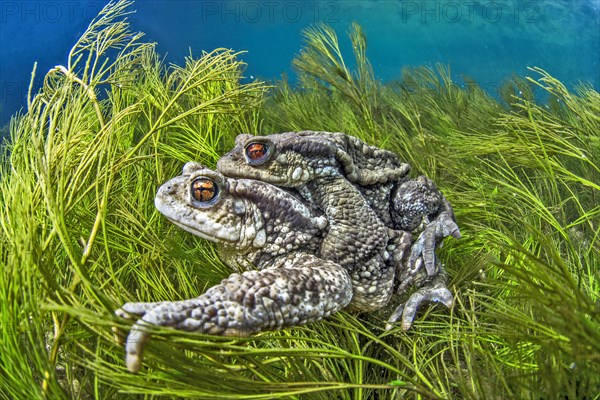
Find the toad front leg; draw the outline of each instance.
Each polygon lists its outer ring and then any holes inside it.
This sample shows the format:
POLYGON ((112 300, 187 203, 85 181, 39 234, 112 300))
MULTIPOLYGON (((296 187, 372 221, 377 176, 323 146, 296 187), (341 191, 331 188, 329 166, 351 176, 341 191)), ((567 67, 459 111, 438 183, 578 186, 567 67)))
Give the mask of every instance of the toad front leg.
POLYGON ((195 299, 162 303, 148 311, 133 325, 126 342, 126 366, 132 372, 137 372, 141 365, 144 344, 150 336, 143 327, 149 324, 202 333, 229 336, 245 336, 262 331, 293 327, 324 318, 344 308, 352 298, 352 285, 348 272, 336 263, 326 261, 307 255, 295 265, 234 274, 195 299))
POLYGON ((116 316, 125 319, 130 320, 141 317, 151 310, 164 303, 165 302, 128 302, 114 312, 116 316))
MULTIPOLYGON (((148 312, 165 302, 127 302, 120 308, 114 311, 114 314, 118 317, 127 320, 132 320, 140 318, 148 312)), ((122 329, 114 325, 112 328, 115 342, 120 345, 124 345, 125 335, 122 329)))

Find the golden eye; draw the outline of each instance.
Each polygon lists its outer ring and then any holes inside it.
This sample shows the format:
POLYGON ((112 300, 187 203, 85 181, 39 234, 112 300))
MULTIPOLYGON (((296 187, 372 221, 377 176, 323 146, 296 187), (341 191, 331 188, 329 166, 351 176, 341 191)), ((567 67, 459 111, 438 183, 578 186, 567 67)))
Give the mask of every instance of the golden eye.
POLYGON ((192 182, 191 187, 191 194, 194 200, 202 203, 209 202, 216 198, 219 190, 218 187, 213 180, 206 178, 197 178, 192 182))
POLYGON ((257 165, 267 160, 267 156, 269 155, 269 146, 263 143, 256 142, 252 142, 245 146, 245 154, 248 161, 251 165, 257 165))

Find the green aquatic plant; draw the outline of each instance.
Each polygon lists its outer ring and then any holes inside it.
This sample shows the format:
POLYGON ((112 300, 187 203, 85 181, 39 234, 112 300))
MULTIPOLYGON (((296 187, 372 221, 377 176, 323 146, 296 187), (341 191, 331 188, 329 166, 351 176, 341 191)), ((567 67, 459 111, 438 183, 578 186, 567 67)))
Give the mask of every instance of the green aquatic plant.
MULTIPOLYGON (((321 25, 306 32, 307 45, 294 63, 300 73, 298 88, 283 81, 270 90, 263 82, 240 84, 244 66, 233 51, 222 49, 187 58, 183 66, 165 66, 141 34, 131 32, 127 20, 131 2, 109 3, 72 49, 65 64, 47 72, 40 91, 29 90, 27 111, 13 118, 0 170, 0 393, 8 398, 94 399, 129 398, 301 398, 331 399, 396 398, 456 399, 463 398, 594 398, 600 385, 599 240, 600 95, 585 85, 572 92, 542 70, 535 69, 526 84, 550 94, 547 106, 507 89, 503 105, 468 79, 463 87, 453 82, 448 68, 407 68, 399 81, 384 85, 377 82, 366 57, 366 38, 356 24, 349 30, 357 68, 348 67, 332 29, 321 25), (295 329, 265 333, 249 338, 222 338, 155 328, 141 373, 133 375, 125 369, 123 348, 113 339, 113 326, 127 332, 131 323, 114 318, 113 311, 127 301, 177 300, 194 297, 229 274, 211 245, 171 225, 152 206, 156 189, 191 159, 213 166, 239 132, 264 133, 302 129, 341 130, 398 153, 415 171, 432 177, 454 206, 464 239, 447 242, 440 254, 449 272, 457 303, 451 313, 441 307, 422 308, 411 331, 383 330, 387 313, 357 316, 342 313, 322 322, 295 329)), ((524 87, 521 80, 507 83, 513 87, 524 87)))
POLYGON ((378 85, 375 81, 372 68, 366 56, 366 50, 367 46, 366 37, 362 29, 357 23, 353 23, 348 34, 354 51, 356 66, 356 71, 350 70, 345 61, 339 46, 338 38, 333 28, 323 24, 307 28, 303 33, 307 44, 301 51, 298 57, 293 60, 293 66, 303 75, 304 82, 312 80, 318 85, 337 94, 350 102, 360 114, 365 123, 370 123, 374 110, 377 106, 378 85))

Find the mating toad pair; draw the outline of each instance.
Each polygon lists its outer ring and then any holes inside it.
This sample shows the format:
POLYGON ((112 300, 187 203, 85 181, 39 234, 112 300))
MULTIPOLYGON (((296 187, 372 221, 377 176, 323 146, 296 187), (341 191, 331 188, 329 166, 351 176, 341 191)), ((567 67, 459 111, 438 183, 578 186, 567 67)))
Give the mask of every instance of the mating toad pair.
POLYGON ((412 286, 418 287, 405 304, 398 306, 390 317, 387 326, 401 319, 403 329, 409 329, 421 301, 438 301, 450 307, 454 299, 446 286, 446 275, 434 252, 445 236, 460 237, 451 206, 427 177, 409 178, 409 165, 400 162, 394 153, 370 146, 354 137, 341 133, 303 131, 277 134, 261 137, 238 135, 234 149, 220 159, 215 172, 193 161, 185 165, 182 174, 161 186, 155 198, 156 208, 175 224, 192 233, 218 243, 223 261, 238 271, 197 298, 181 301, 150 303, 127 303, 115 313, 123 318, 139 318, 130 331, 126 344, 126 362, 128 369, 134 372, 140 369, 143 346, 148 337, 144 327, 149 324, 172 327, 176 329, 219 335, 247 335, 263 331, 296 326, 324 318, 343 309, 361 312, 377 310, 387 304, 394 291, 404 293, 412 286))

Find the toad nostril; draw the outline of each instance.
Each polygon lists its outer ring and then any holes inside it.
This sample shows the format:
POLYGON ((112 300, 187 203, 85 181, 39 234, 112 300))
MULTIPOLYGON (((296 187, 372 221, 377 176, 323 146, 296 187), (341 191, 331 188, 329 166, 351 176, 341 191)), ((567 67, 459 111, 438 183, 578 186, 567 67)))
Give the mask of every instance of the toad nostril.
POLYGON ((159 187, 158 192, 158 194, 167 195, 171 195, 174 193, 175 189, 174 185, 169 184, 169 185, 166 184, 159 187))

